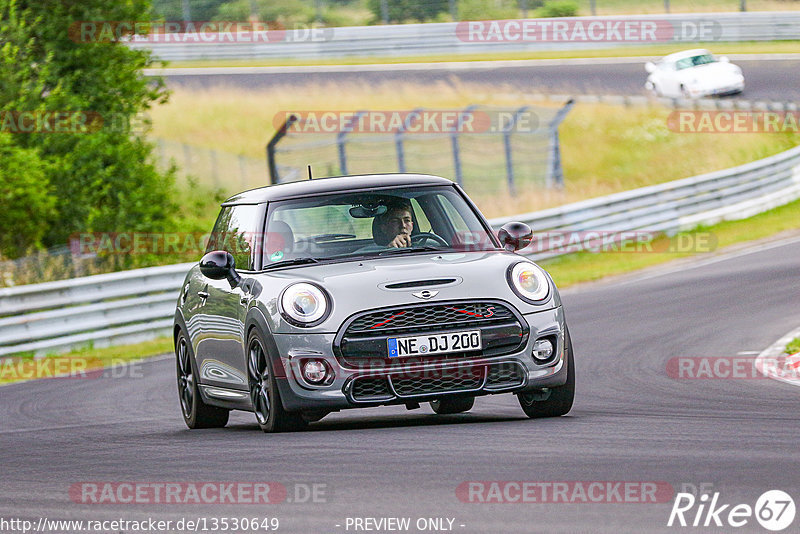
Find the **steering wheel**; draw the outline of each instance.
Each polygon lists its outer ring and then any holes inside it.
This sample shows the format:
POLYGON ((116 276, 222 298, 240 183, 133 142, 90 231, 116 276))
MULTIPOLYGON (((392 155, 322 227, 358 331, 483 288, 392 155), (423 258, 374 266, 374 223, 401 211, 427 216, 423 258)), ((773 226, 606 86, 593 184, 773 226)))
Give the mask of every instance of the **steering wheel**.
POLYGON ((449 244, 441 237, 433 233, 429 232, 421 232, 416 234, 411 237, 411 242, 412 246, 416 245, 420 245, 424 243, 428 240, 434 241, 437 244, 444 247, 449 247, 449 244))

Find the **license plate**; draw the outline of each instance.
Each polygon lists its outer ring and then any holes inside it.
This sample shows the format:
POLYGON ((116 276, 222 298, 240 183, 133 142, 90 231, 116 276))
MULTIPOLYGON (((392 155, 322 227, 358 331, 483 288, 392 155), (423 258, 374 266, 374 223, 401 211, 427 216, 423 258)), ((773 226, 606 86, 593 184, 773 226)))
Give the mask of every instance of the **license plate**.
POLYGON ((425 355, 480 350, 482 346, 480 329, 471 331, 453 332, 448 333, 388 339, 388 358, 425 355))

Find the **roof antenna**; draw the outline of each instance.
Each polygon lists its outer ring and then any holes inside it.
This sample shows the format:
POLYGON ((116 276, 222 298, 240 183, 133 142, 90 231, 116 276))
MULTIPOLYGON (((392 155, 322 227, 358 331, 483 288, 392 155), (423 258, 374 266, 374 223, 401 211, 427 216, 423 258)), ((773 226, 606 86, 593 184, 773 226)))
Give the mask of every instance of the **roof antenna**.
POLYGON ((308 166, 308 176, 309 180, 311 180, 313 179, 312 172, 312 168, 310 164, 308 166))

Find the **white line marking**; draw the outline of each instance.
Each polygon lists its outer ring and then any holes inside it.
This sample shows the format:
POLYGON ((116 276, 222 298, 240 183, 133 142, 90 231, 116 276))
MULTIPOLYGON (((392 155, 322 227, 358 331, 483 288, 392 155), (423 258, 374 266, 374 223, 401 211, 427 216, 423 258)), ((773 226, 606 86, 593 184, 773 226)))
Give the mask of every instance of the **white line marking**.
POLYGON ((738 354, 736 355, 749 355, 760 354, 760 351, 741 351, 736 353, 738 354))

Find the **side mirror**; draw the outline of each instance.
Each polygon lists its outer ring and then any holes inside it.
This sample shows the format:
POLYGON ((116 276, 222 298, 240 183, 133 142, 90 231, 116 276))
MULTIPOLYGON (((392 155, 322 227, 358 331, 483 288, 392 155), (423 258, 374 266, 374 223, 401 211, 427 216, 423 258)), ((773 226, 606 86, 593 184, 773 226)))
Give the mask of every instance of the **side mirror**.
POLYGON ((655 71, 656 69, 656 65, 652 62, 647 61, 649 62, 646 62, 644 67, 646 71, 646 72, 651 73, 655 71))
POLYGON ((719 62, 728 63, 729 63, 730 60, 729 59, 727 56, 721 56, 718 60, 719 62))
POLYGON ((529 245, 533 239, 533 231, 527 224, 519 222, 510 222, 503 225, 498 232, 498 237, 501 243, 507 251, 512 252, 522 249, 529 245))
POLYGON ((203 256, 200 262, 200 269, 202 274, 208 278, 215 280, 228 279, 232 287, 237 286, 242 279, 235 270, 235 262, 234 258, 229 252, 221 251, 212 251, 203 256))

